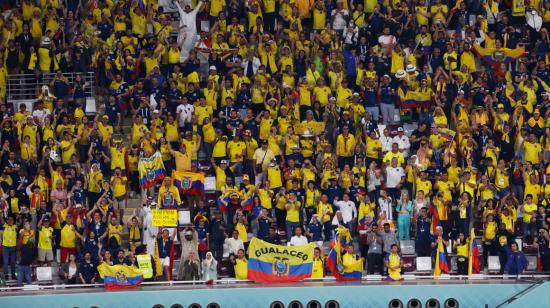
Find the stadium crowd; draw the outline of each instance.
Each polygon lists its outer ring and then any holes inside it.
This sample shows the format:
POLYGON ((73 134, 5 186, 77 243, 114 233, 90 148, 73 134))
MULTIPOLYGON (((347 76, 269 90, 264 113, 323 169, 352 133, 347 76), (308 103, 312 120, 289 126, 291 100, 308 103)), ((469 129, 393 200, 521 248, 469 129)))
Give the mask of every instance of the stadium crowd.
POLYGON ((1 240, 4 278, 30 283, 33 265, 48 266, 57 264, 66 283, 91 283, 99 281, 96 268, 100 262, 141 266, 150 280, 158 276, 156 263, 161 262, 164 279, 171 279, 174 241, 181 249, 177 280, 217 279, 222 262, 229 259, 228 276, 246 279, 246 246, 253 235, 269 242, 296 245, 317 243, 313 277, 324 277, 324 255, 339 226, 348 228, 356 246, 349 244, 344 260, 363 257, 367 274, 400 271, 399 245, 412 239, 417 256, 434 256, 440 242, 457 257, 457 273, 466 274, 470 231, 474 228, 483 247, 482 263, 486 265, 489 256, 499 256, 502 273, 519 274, 528 266, 521 250, 525 244, 536 248, 541 271, 550 271, 549 211, 550 207, 550 35, 550 2, 537 0, 435 1, 211 0, 204 2, 182 0, 171 13, 155 1, 2 0, 0 81, 1 115, 1 240), (159 151, 168 175, 175 171, 203 172, 215 178, 215 193, 198 197, 181 195, 169 176, 150 189, 141 189, 137 167, 140 157, 148 157, 159 151), (147 220, 152 208, 160 208, 173 201, 192 212, 193 226, 154 229, 147 220), (32 107, 14 106, 7 94, 8 76, 29 73, 42 88, 27 95, 35 100, 32 107), (86 89, 94 86, 97 114, 85 114, 86 89), (179 36, 196 35, 194 48, 184 55, 179 36), (83 74, 94 72, 94 83, 85 82, 83 74), (533 15, 541 16, 542 27, 533 24, 533 15), (127 206, 138 197, 138 209, 127 206), (42 81, 53 73, 51 83, 42 81))

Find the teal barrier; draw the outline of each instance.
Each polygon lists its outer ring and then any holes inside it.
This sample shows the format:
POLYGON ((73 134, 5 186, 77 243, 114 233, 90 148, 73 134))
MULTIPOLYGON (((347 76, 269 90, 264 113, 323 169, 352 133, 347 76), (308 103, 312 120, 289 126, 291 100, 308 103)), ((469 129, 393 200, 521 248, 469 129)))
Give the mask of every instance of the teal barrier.
MULTIPOLYGON (((397 283, 370 285, 351 284, 327 285, 308 283, 307 286, 261 286, 257 285, 219 286, 197 289, 151 290, 144 287, 140 290, 128 291, 105 291, 101 289, 82 290, 82 293, 45 294, 43 290, 33 295, 0 295, 0 307, 13 308, 47 307, 64 308, 115 307, 150 308, 159 304, 167 308, 177 303, 186 308, 194 302, 204 308, 211 303, 216 303, 223 308, 254 308, 269 307, 272 302, 280 300, 286 307, 291 301, 298 300, 305 307, 310 300, 317 300, 323 307, 328 300, 336 300, 342 308, 355 307, 387 307, 391 299, 399 299, 405 304, 412 298, 419 299, 424 306, 428 299, 435 298, 443 305, 446 299, 455 298, 461 307, 494 307, 528 287, 527 283, 513 284, 486 284, 482 283, 472 284, 423 284, 413 285, 397 283)), ((550 283, 546 282, 505 307, 550 307, 550 283)))

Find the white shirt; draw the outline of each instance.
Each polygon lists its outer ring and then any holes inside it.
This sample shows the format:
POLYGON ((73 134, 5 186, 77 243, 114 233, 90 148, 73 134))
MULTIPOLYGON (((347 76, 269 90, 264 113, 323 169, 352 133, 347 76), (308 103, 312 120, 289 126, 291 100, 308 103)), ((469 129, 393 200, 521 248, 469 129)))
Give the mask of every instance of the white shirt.
POLYGON ((259 58, 257 57, 253 57, 252 60, 246 59, 244 59, 241 63, 241 68, 243 68, 243 74, 246 76, 248 73, 248 66, 250 61, 252 61, 252 68, 253 72, 251 73, 255 74, 260 66, 261 66, 261 62, 259 58))
POLYGON ((336 30, 343 30, 347 25, 346 18, 349 14, 348 10, 344 9, 340 10, 338 13, 336 9, 333 9, 331 15, 334 16, 333 24, 333 29, 336 30))
POLYGON ((343 216, 344 221, 352 221, 357 215, 357 210, 353 201, 350 200, 346 201, 341 200, 339 201, 334 201, 334 205, 339 208, 339 209, 342 213, 342 218, 343 216))
MULTIPOLYGON (((195 33, 197 32, 196 25, 196 16, 203 4, 201 0, 194 9, 188 13, 184 11, 184 10, 179 3, 179 1, 175 1, 178 11, 180 15, 180 20, 179 25, 180 27, 185 26, 182 30, 183 31, 195 33)), ((185 0, 184 3, 184 7, 187 5, 192 6, 191 1, 185 0)))
POLYGON ((383 152, 387 152, 391 151, 392 146, 393 142, 393 138, 390 136, 381 136, 379 139, 381 143, 382 147, 381 151, 383 152))
POLYGON ((239 249, 244 249, 244 245, 242 240, 240 239, 235 239, 232 237, 228 238, 226 238, 224 242, 227 246, 228 254, 232 254, 237 255, 239 249))
POLYGON ((306 237, 302 235, 300 236, 292 236, 288 244, 288 246, 302 246, 308 244, 308 241, 306 237))
POLYGON ((395 188, 399 184, 401 180, 405 175, 404 169, 402 167, 398 167, 394 168, 390 166, 389 166, 387 167, 386 168, 386 187, 389 188, 395 188))
POLYGON ((32 112, 32 116, 39 119, 40 123, 40 124, 44 123, 44 118, 45 120, 46 116, 50 115, 50 111, 49 109, 45 109, 39 110, 37 109, 32 112))
POLYGON ((194 111, 194 106, 190 104, 181 104, 176 108, 176 113, 179 114, 179 126, 181 127, 185 125, 186 124, 191 123, 192 118, 194 111))
POLYGON ((385 199, 381 197, 380 197, 378 201, 380 209, 380 214, 383 210, 384 211, 386 212, 386 216, 388 220, 393 220, 393 216, 392 199, 391 197, 388 197, 385 199))
POLYGON ((410 143, 409 139, 406 135, 400 136, 398 135, 393 138, 393 142, 391 143, 397 143, 400 151, 402 151, 404 157, 406 157, 408 156, 408 152, 410 148, 410 143))
POLYGON ((386 45, 391 44, 395 42, 395 39, 393 35, 381 35, 378 39, 378 43, 386 45))

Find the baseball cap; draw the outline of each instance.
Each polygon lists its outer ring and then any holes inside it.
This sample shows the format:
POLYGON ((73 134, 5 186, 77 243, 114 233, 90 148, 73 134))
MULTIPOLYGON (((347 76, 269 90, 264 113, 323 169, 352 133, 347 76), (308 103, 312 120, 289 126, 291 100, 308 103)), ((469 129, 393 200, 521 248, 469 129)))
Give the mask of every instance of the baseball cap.
POLYGON ((400 132, 404 132, 404 131, 403 127, 398 127, 397 131, 400 132))

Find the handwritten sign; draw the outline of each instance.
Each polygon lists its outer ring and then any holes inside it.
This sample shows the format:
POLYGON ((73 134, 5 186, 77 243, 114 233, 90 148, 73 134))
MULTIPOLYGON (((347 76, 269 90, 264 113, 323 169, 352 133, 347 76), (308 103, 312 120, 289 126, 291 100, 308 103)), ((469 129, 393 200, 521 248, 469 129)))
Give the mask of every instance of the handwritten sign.
POLYGON ((165 209, 161 210, 157 209, 153 209, 152 212, 152 222, 153 226, 159 227, 163 226, 164 227, 176 227, 178 223, 178 211, 175 209, 165 209))
POLYGON ((326 123, 322 122, 313 121, 308 123, 304 122, 295 124, 293 126, 296 134, 300 134, 300 135, 304 134, 307 129, 310 133, 314 135, 318 135, 324 133, 325 129, 325 124, 326 123))

